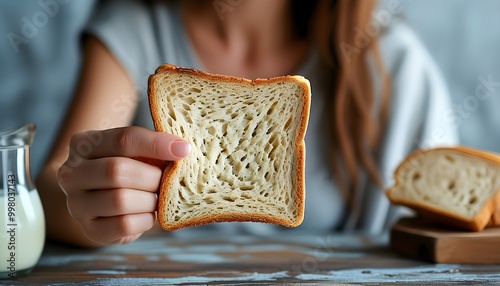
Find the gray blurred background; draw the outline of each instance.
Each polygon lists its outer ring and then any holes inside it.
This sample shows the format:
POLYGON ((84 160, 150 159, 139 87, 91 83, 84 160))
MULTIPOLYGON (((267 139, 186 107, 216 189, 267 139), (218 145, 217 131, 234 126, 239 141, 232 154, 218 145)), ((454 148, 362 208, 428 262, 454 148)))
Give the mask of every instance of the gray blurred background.
POLYGON ((47 156, 64 116, 76 84, 80 65, 81 53, 79 42, 79 35, 89 17, 95 2, 94 0, 25 0, 21 1, 5 0, 0 1, 0 131, 7 131, 31 122, 37 124, 37 129, 32 149, 31 157, 33 178, 37 175, 43 163, 47 156))
POLYGON ((452 112, 453 119, 458 128, 462 144, 483 148, 494 151, 500 152, 500 0, 441 0, 437 1, 427 0, 400 0, 403 4, 403 14, 409 24, 418 35, 433 56, 446 80, 454 104, 452 112))
MULTIPOLYGON (((38 173, 59 128, 75 86, 81 60, 81 50, 79 44, 79 34, 87 21, 96 1, 92 0, 79 1, 73 0, 1 0, 0 5, 0 97, 0 131, 12 129, 29 122, 37 123, 38 128, 32 152, 32 161, 34 176, 38 173)), ((500 152, 500 16, 500 0, 439 0, 383 0, 381 8, 395 2, 401 3, 402 10, 400 14, 416 32, 438 64, 447 82, 454 105, 453 109, 442 112, 449 114, 459 129, 462 143, 468 145, 500 152)))

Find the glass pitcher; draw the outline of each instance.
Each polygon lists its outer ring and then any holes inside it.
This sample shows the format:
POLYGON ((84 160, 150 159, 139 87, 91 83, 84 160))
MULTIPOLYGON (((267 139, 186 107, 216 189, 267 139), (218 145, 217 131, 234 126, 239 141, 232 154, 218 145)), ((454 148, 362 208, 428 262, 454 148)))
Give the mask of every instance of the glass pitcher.
POLYGON ((0 260, 0 279, 12 278, 29 273, 37 263, 41 255, 45 240, 45 222, 43 208, 37 191, 31 179, 29 154, 35 131, 35 124, 28 124, 16 130, 4 132, 0 132, 0 260))

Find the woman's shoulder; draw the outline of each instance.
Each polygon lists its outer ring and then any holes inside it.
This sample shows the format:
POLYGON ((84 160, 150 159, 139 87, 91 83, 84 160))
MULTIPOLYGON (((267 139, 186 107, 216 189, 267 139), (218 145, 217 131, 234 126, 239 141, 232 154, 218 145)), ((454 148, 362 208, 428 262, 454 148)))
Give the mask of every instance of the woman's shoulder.
POLYGON ((391 122, 388 129, 397 130, 396 134, 405 134, 399 128, 404 125, 408 132, 419 135, 411 141, 427 146, 457 143, 456 131, 445 113, 451 109, 452 104, 446 82, 433 58, 412 28, 401 19, 395 19, 379 39, 380 51, 386 69, 390 76, 391 82, 391 122))
POLYGON ((173 20, 177 12, 174 5, 174 1, 107 0, 100 2, 96 9, 85 30, 85 34, 97 38, 118 60, 130 74, 137 84, 144 82, 145 75, 154 72, 154 68, 162 62, 162 49, 166 48, 164 44, 161 40, 172 42, 173 32, 178 28, 177 21, 173 20), (169 35, 170 38, 165 39, 165 35, 169 35))
POLYGON ((380 52, 385 66, 390 75, 393 80, 407 80, 407 76, 414 76, 413 81, 418 80, 423 81, 429 84, 445 85, 444 80, 433 58, 418 36, 408 24, 402 18, 395 18, 392 22, 381 35, 379 39, 380 52))
POLYGON ((106 0, 100 2, 97 6, 93 15, 91 22, 108 20, 109 21, 116 21, 120 19, 126 19, 130 22, 135 23, 138 21, 149 19, 151 11, 148 7, 147 1, 133 0, 127 0, 123 1, 115 0, 106 0))
POLYGON ((106 0, 99 3, 90 22, 90 26, 103 25, 110 25, 114 24, 130 31, 136 31, 143 32, 145 28, 152 29, 157 17, 166 18, 171 18, 176 11, 174 8, 174 1, 162 1, 128 0, 106 0))

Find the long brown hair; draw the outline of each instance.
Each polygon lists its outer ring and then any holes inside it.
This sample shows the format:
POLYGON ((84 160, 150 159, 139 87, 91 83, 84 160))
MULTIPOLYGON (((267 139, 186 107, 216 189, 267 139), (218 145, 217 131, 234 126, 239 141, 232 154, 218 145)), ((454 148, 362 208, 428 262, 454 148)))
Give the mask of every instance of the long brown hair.
POLYGON ((378 149, 389 112, 389 100, 390 84, 388 75, 384 69, 378 48, 378 36, 370 37, 366 35, 356 35, 357 32, 362 33, 369 25, 372 20, 372 12, 377 4, 376 0, 294 0, 293 9, 297 26, 308 27, 308 34, 312 34, 323 61, 327 66, 328 71, 332 76, 329 101, 332 110, 331 135, 333 147, 331 152, 332 172, 350 207, 354 207, 354 203, 357 199, 361 172, 365 172, 374 183, 382 186, 381 176, 376 163, 378 149), (376 71, 382 80, 382 87, 381 98, 376 100, 376 92, 372 75, 373 71, 368 60, 369 56, 374 60, 376 71), (363 37, 364 42, 360 43, 356 37, 363 37), (377 104, 379 110, 375 110, 377 104))

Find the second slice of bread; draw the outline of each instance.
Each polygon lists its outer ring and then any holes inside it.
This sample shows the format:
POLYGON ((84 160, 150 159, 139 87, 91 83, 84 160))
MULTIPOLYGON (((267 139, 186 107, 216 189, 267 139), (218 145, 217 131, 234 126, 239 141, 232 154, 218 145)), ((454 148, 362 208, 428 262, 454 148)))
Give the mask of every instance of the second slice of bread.
POLYGON ((479 231, 483 229, 489 224, 499 224, 500 202, 500 157, 492 152, 460 146, 459 147, 439 148, 416 151, 400 164, 395 173, 395 185, 386 192, 391 202, 411 207, 426 217, 436 221, 468 230, 479 231))
POLYGON ((192 151, 186 158, 170 163, 165 170, 161 181, 158 212, 158 219, 163 229, 170 230, 216 222, 247 221, 272 223, 290 227, 298 226, 303 221, 305 193, 305 148, 304 139, 308 121, 310 102, 310 86, 307 80, 299 76, 288 76, 270 79, 249 80, 240 78, 210 74, 195 70, 168 65, 163 65, 150 77, 148 90, 151 112, 156 130, 181 136, 190 142, 192 151))

